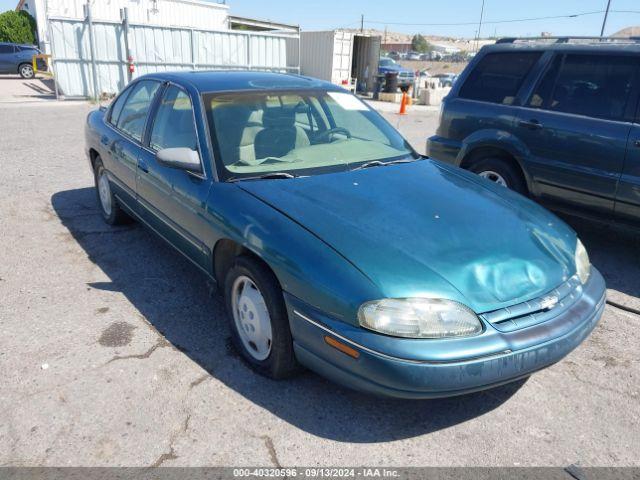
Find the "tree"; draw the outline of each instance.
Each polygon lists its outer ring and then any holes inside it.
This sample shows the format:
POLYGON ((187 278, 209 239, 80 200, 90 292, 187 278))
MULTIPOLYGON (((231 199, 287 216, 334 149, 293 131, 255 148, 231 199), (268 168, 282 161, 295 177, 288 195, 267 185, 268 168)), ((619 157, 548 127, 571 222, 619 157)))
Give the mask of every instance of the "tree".
POLYGON ((413 36, 411 44, 413 50, 421 53, 425 53, 431 50, 432 48, 431 46, 423 36, 419 34, 413 36))
POLYGON ((22 44, 34 44, 36 39, 35 33, 36 27, 36 23, 33 17, 27 11, 15 11, 11 10, 0 14, 0 42, 8 42, 22 44))

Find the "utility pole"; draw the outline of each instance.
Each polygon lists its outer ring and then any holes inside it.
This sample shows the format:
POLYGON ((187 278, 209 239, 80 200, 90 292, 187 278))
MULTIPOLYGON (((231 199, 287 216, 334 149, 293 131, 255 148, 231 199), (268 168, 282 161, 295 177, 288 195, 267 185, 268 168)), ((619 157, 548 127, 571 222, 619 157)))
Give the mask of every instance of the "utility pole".
POLYGON ((605 13, 601 30, 600 37, 603 37, 605 29, 609 11, 610 9, 611 0, 607 0, 607 5, 605 13))
POLYGON ((483 15, 485 3, 485 0, 482 0, 481 10, 480 15, 479 23, 476 40, 476 53, 477 51, 479 46, 479 42, 481 34, 482 23, 483 19, 483 15))
POLYGON ((361 14, 361 22, 360 31, 363 32, 364 28, 364 16, 365 15, 361 14))

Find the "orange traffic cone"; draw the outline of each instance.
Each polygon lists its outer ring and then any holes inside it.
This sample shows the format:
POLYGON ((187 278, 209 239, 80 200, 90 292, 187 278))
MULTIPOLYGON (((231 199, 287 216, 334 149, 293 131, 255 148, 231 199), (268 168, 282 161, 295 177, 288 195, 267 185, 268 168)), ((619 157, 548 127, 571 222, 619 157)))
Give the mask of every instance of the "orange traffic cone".
POLYGON ((406 110, 407 106, 407 93, 405 92, 403 92, 402 99, 401 101, 399 115, 405 115, 407 114, 406 110))

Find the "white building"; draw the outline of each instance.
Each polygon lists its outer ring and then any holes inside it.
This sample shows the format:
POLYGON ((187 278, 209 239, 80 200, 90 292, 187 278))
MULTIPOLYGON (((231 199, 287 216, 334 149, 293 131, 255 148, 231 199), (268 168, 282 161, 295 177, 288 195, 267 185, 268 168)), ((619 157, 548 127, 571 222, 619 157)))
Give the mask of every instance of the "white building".
MULTIPOLYGON (((183 27, 210 30, 226 30, 228 26, 228 5, 201 0, 92 0, 91 4, 93 20, 121 22, 121 9, 128 8, 129 22, 142 24, 172 27, 183 27)), ((20 0, 17 6, 17 10, 24 10, 30 13, 36 20, 38 37, 40 46, 44 51, 49 52, 48 23, 48 18, 84 19, 84 6, 88 0, 20 0)))

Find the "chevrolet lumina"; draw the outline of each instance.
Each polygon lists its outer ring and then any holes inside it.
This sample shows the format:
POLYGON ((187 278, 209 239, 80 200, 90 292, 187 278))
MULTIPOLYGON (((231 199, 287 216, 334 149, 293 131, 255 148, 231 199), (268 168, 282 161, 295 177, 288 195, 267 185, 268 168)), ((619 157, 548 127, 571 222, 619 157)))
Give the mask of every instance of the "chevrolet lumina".
POLYGON ((309 78, 283 74, 248 72, 186 72, 152 74, 135 79, 107 108, 89 113, 86 126, 86 151, 95 176, 98 203, 106 223, 117 224, 133 217, 150 228, 215 281, 224 295, 234 343, 248 364, 260 373, 276 379, 291 375, 304 366, 351 388, 394 397, 423 398, 453 395, 484 389, 521 379, 563 358, 589 335, 601 316, 605 301, 605 284, 573 230, 543 208, 517 194, 473 174, 418 155, 386 121, 361 100, 337 86, 309 78))

